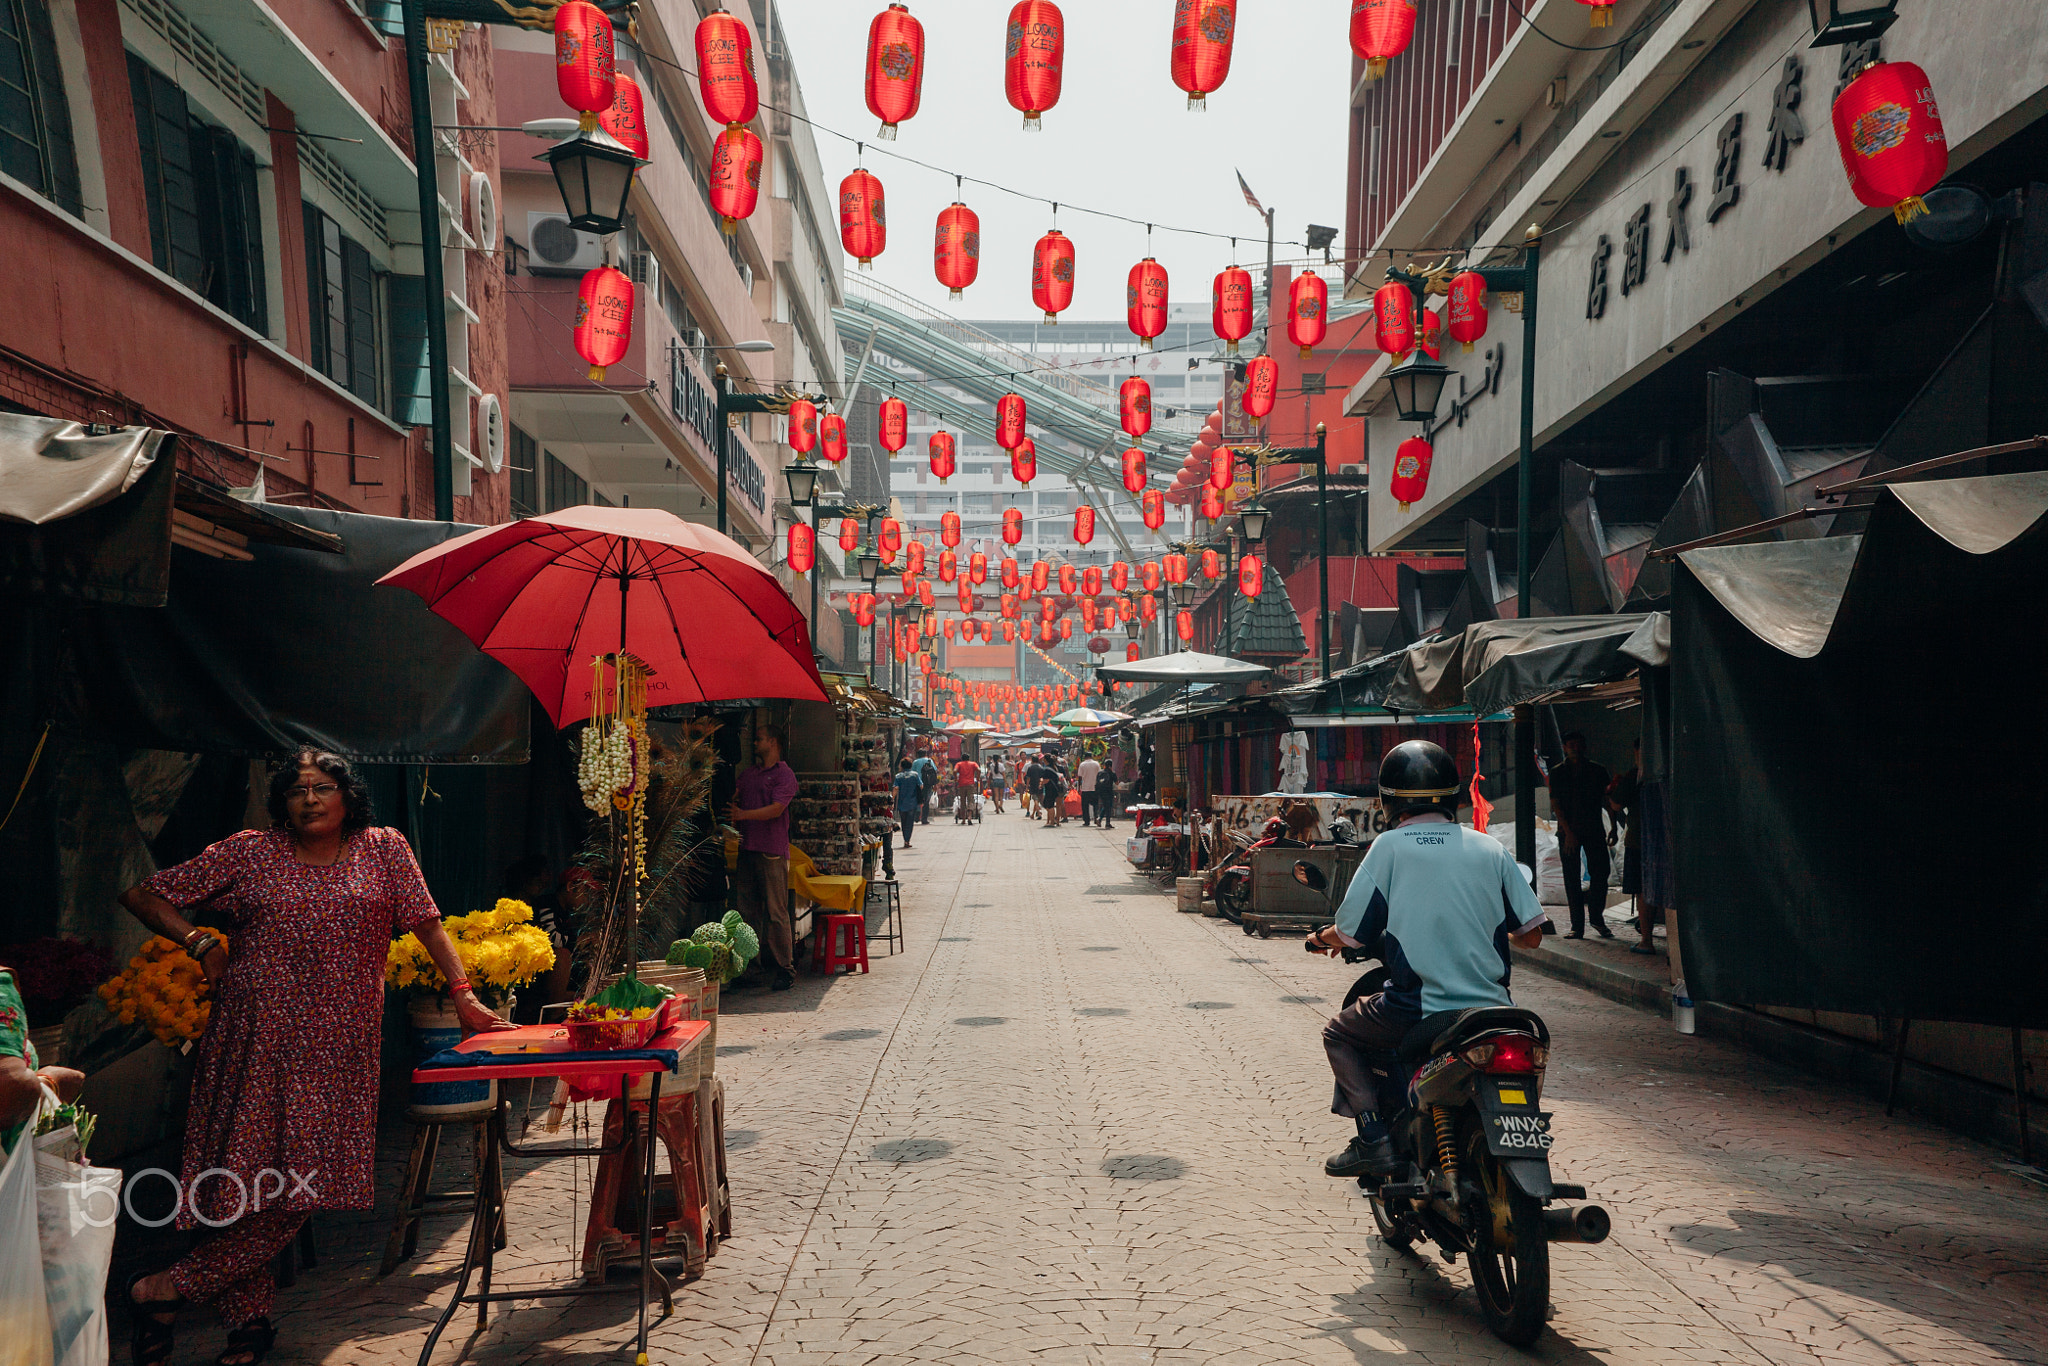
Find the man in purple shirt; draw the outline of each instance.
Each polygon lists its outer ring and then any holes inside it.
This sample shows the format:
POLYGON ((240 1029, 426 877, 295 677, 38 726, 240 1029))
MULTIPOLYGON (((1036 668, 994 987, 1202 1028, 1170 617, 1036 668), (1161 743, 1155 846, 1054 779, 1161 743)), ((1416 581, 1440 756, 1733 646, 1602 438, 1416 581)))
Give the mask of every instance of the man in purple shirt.
POLYGON ((788 890, 789 806, 798 792, 797 778, 783 759, 786 736, 781 726, 758 726, 754 746, 757 764, 739 774, 735 802, 726 810, 726 820, 742 831, 736 890, 741 914, 756 931, 773 972, 772 989, 780 992, 793 986, 794 937, 788 890))

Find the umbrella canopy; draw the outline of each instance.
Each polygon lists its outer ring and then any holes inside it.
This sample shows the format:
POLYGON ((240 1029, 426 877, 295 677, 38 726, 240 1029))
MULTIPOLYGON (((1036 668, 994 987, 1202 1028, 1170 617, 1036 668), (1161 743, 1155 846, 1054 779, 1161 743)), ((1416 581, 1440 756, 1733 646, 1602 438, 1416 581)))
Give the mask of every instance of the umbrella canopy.
POLYGON ((1147 681, 1159 683, 1243 682, 1265 677, 1272 672, 1268 667, 1222 656, 1186 651, 1126 663, 1101 666, 1097 671, 1101 676, 1118 681, 1147 681))
POLYGON ((994 727, 972 719, 963 719, 949 724, 943 728, 949 732, 960 734, 975 735, 993 731, 994 727))
POLYGON ((826 699, 804 617, 771 575, 731 538, 660 510, 582 506, 477 531, 416 555, 377 581, 411 591, 526 682, 558 728, 590 717, 593 657, 625 650, 648 666, 647 702, 653 706, 753 697, 826 699))
POLYGON ((1090 726, 1105 725, 1130 719, 1127 714, 1117 711, 1080 707, 1064 712, 1051 719, 1056 724, 1071 726, 1090 726))

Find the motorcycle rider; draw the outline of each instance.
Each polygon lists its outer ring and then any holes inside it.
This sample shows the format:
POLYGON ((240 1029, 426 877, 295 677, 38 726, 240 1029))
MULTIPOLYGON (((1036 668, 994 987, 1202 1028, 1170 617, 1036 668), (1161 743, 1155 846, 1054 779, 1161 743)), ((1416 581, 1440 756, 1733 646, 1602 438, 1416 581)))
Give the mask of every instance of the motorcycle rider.
POLYGON ((1496 839, 1455 823, 1461 780, 1450 754, 1428 741, 1409 741, 1390 751, 1379 767, 1379 795, 1391 828, 1374 840, 1345 894, 1335 923, 1309 936, 1312 949, 1334 957, 1344 946, 1365 947, 1383 962, 1390 976, 1385 991, 1360 998, 1328 1021, 1322 1036, 1336 1082, 1332 1112, 1355 1120, 1357 1134, 1346 1148, 1326 1161, 1325 1171, 1334 1178, 1392 1174, 1399 1169, 1386 1121, 1401 1109, 1406 1091, 1395 1049, 1423 1017, 1442 1011, 1509 1005, 1510 941, 1531 948, 1539 943, 1547 915, 1511 854, 1496 839))

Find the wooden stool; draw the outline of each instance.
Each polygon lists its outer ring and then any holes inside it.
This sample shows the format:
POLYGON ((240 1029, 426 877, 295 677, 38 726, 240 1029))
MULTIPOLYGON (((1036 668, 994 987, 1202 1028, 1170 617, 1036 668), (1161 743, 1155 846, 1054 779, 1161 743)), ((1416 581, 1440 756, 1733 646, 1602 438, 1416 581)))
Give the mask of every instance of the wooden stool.
MULTIPOLYGON (((700 1158, 699 1089, 660 1097, 654 1128, 669 1155, 669 1184, 674 1200, 674 1218, 650 1220, 651 1256, 681 1256, 687 1276, 700 1276, 715 1248, 715 1222, 704 1163, 700 1158)), ((639 1174, 645 1157, 639 1145, 649 1140, 643 1126, 630 1146, 601 1158, 594 1183, 583 1257, 585 1279, 601 1282, 614 1261, 637 1260, 642 1254, 635 1231, 639 1225, 639 1174)), ((601 1143, 607 1146, 620 1145, 624 1138, 625 1114, 619 1100, 608 1101, 601 1143)), ((636 1112, 645 1116, 645 1102, 633 1102, 636 1112)))
POLYGON ((894 955, 904 938, 900 925, 900 884, 892 877, 869 881, 864 915, 873 915, 879 912, 887 929, 880 933, 869 932, 868 937, 882 939, 890 944, 890 955, 894 955))
POLYGON ((833 913, 822 916, 822 923, 814 915, 814 970, 821 975, 835 975, 841 968, 857 966, 862 973, 870 971, 867 956, 864 914, 833 913))
MULTIPOLYGON (((722 1080, 712 1074, 700 1082, 697 1093, 698 1132, 707 1194, 711 1197, 709 1225, 715 1229, 717 1240, 729 1239, 731 1235, 731 1206, 723 1128, 725 1101, 722 1080)), ((710 1251, 715 1254, 718 1242, 712 1241, 710 1251)))
MULTIPOLYGON (((434 1192, 430 1189, 442 1128, 451 1124, 467 1125, 471 1130, 477 1180, 486 1182, 497 1213, 494 1247, 502 1250, 507 1244, 504 1216, 504 1190, 501 1160, 490 1156, 485 1127, 489 1121, 487 1115, 474 1118, 439 1120, 416 1118, 406 1171, 399 1189, 399 1203, 378 1274, 384 1276, 415 1255, 421 1219, 433 1204, 474 1202, 474 1190, 434 1192)), ((310 1231, 301 1229, 305 1265, 312 1266, 310 1231)))

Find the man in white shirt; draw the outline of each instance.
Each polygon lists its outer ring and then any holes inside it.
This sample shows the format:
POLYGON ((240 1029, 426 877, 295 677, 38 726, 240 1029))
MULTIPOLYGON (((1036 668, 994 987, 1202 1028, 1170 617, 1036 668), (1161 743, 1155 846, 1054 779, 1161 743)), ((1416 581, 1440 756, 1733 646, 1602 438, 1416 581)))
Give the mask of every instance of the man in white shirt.
POLYGON ((1101 766, 1091 755, 1081 761, 1077 769, 1078 788, 1081 798, 1081 813, 1084 826, 1091 825, 1096 808, 1096 785, 1101 766))

